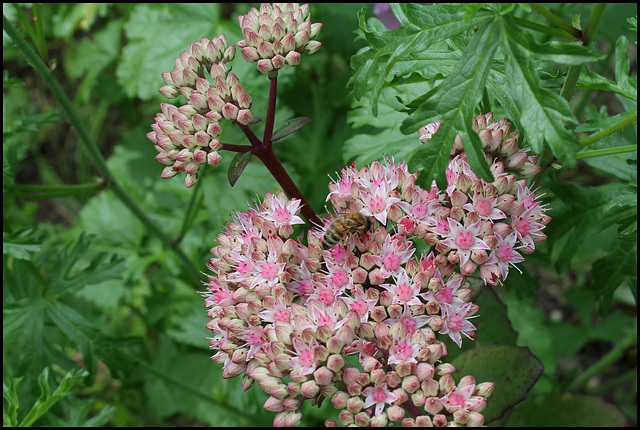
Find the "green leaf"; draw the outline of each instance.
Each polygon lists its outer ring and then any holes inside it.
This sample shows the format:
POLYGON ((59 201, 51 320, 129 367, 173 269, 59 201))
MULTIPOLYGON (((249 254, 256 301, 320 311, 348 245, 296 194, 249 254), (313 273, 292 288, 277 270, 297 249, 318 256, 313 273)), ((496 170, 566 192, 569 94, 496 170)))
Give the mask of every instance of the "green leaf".
POLYGON ((519 112, 519 120, 528 142, 535 153, 542 153, 544 142, 548 143, 554 155, 562 162, 569 166, 575 165, 575 154, 580 147, 577 138, 564 126, 564 122, 577 122, 571 111, 568 102, 559 95, 542 88, 540 80, 532 64, 533 53, 527 50, 528 46, 527 39, 522 37, 523 33, 510 17, 504 16, 499 20, 502 28, 501 46, 505 56, 506 75, 510 93, 519 112))
POLYGON ((46 309, 47 315, 50 319, 61 331, 67 337, 77 346, 82 355, 84 366, 92 375, 95 375, 96 363, 97 358, 96 351, 96 343, 100 338, 104 336, 95 325, 76 310, 58 301, 52 301, 46 309))
POLYGON ((32 226, 26 226, 10 233, 3 232, 3 254, 11 256, 18 259, 28 260, 32 260, 34 255, 40 251, 42 245, 38 239, 33 234, 36 229, 32 226))
POLYGON ((600 306, 600 312, 604 317, 608 313, 615 290, 626 282, 632 288, 637 289, 637 246, 634 241, 624 240, 615 240, 604 256, 593 263, 591 283, 598 297, 601 301, 600 306))
POLYGON ((449 161, 450 150, 457 135, 461 138, 468 158, 475 173, 486 180, 493 181, 478 135, 472 128, 474 111, 482 97, 486 81, 497 45, 499 35, 496 21, 492 21, 479 29, 466 48, 457 66, 457 73, 451 74, 433 91, 429 95, 401 125, 401 131, 406 132, 412 131, 428 123, 442 120, 443 122, 438 131, 428 143, 417 147, 410 156, 409 163, 412 169, 420 171, 419 183, 423 185, 429 183, 435 178, 441 190, 446 187, 445 171, 449 161))
POLYGON ((229 167, 228 174, 228 179, 231 186, 233 187, 237 181, 252 157, 252 151, 246 151, 248 152, 237 153, 233 159, 229 167))
POLYGON ((510 427, 524 426, 541 427, 622 427, 628 425, 627 419, 618 407, 605 401, 599 397, 569 393, 554 393, 532 398, 517 407, 504 425, 510 427))
POLYGON ((121 53, 121 60, 116 71, 117 80, 128 96, 148 100, 157 94, 157 90, 164 84, 161 76, 162 72, 171 71, 174 66, 174 59, 183 51, 188 49, 189 44, 205 36, 212 38, 230 30, 219 18, 220 5, 209 3, 179 3, 177 4, 140 4, 136 6, 125 25, 125 33, 128 40, 121 53))
POLYGON ((460 376, 473 375, 477 383, 488 382, 493 382, 496 386, 483 413, 486 423, 501 417, 509 409, 518 403, 526 399, 528 393, 542 374, 544 368, 541 362, 526 348, 500 345, 501 346, 486 346, 471 350, 463 354, 452 362, 460 376))
POLYGON ((6 402, 7 406, 3 408, 3 427, 14 427, 18 426, 18 417, 17 411, 19 407, 19 398, 17 390, 23 380, 24 376, 20 376, 22 377, 10 379, 5 382, 3 380, 3 398, 6 402))
POLYGON ((273 133, 272 142, 274 142, 283 138, 296 131, 306 125, 313 121, 309 118, 305 117, 298 117, 287 121, 277 130, 273 133))
POLYGON ((57 256, 49 276, 46 281, 47 294, 54 295, 59 295, 69 291, 76 291, 85 286, 100 283, 112 279, 116 279, 120 278, 125 266, 124 260, 116 255, 110 255, 104 252, 96 253, 92 258, 88 266, 72 274, 72 268, 78 264, 88 252, 93 238, 83 233, 82 233, 71 249, 71 245, 57 256))
POLYGON ((557 270, 570 267, 573 258, 582 248, 586 248, 586 242, 592 243, 594 237, 615 224, 617 218, 614 214, 604 211, 612 197, 619 194, 620 184, 611 184, 594 187, 584 187, 567 184, 555 184, 547 183, 548 188, 554 192, 559 201, 552 201, 554 209, 549 213, 552 217, 552 221, 547 225, 545 232, 549 237, 553 247, 552 254, 552 261, 557 270))
POLYGON ((387 78, 399 60, 427 50, 430 46, 467 30, 485 21, 488 17, 489 12, 479 14, 471 18, 467 17, 461 10, 461 5, 446 5, 442 4, 427 6, 412 4, 393 5, 394 13, 404 25, 395 29, 386 31, 372 31, 365 22, 365 8, 358 13, 359 26, 370 47, 353 57, 351 63, 354 74, 348 84, 353 84, 355 100, 360 100, 367 91, 372 90, 372 111, 375 117, 378 112, 378 98, 387 78))
POLYGON ((620 194, 612 198, 603 208, 605 214, 616 217, 619 225, 618 231, 621 239, 634 239, 637 235, 637 186, 633 185, 628 185, 620 189, 620 194))
POLYGON ((48 379, 49 377, 49 368, 45 367, 39 376, 38 380, 41 390, 41 394, 27 415, 20 424, 20 426, 30 426, 40 417, 45 413, 58 401, 69 394, 71 389, 78 383, 82 381, 89 374, 86 370, 80 369, 75 369, 68 372, 64 377, 53 393, 51 393, 48 379))
POLYGON ((615 51, 615 82, 608 79, 590 70, 586 67, 582 68, 577 88, 584 89, 596 89, 614 92, 637 102, 637 83, 632 80, 629 75, 630 69, 630 60, 628 54, 628 47, 629 43, 624 36, 620 36, 616 42, 615 51))

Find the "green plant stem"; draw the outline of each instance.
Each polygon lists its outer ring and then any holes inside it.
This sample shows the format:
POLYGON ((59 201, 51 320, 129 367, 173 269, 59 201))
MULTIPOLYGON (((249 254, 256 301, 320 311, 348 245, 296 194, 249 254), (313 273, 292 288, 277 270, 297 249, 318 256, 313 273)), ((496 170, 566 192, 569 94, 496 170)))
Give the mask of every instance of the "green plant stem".
POLYGON ((177 246, 181 241, 191 226, 192 222, 197 210, 200 206, 203 198, 203 195, 201 191, 201 185, 203 182, 202 180, 206 174, 207 169, 203 169, 201 174, 199 180, 194 187, 187 210, 186 211, 183 218, 183 222, 179 234, 173 239, 174 246, 177 246))
POLYGON ((596 3, 593 7, 590 15, 586 25, 583 31, 584 45, 586 46, 590 43, 598 28, 607 5, 606 3, 596 3))
POLYGON ((581 73, 582 65, 573 65, 569 67, 567 75, 560 94, 565 100, 570 101, 572 97, 576 87, 578 79, 581 73))
POLYGON ((576 159, 582 159, 598 157, 618 154, 620 153, 633 152, 637 151, 637 145, 628 145, 626 146, 616 147, 612 148, 608 148, 595 150, 583 151, 576 154, 576 159))
POLYGON ((575 40, 576 39, 574 35, 564 30, 555 28, 540 24, 517 17, 512 17, 517 25, 534 30, 547 35, 563 38, 571 40, 575 40))
POLYGON ((19 50, 47 84, 78 134, 80 143, 84 145, 100 174, 105 178, 110 187, 127 208, 146 226, 150 233, 160 239, 165 245, 173 250, 182 262, 191 282, 199 282, 197 271, 186 255, 177 247, 173 247, 171 238, 159 229, 147 216, 126 191, 122 187, 110 171, 103 156, 84 125, 72 103, 55 77, 35 52, 26 42, 20 33, 18 33, 9 20, 3 14, 3 29, 13 41, 19 50))
POLYGON ((602 374, 604 370, 612 365, 621 358, 626 349, 637 344, 637 327, 635 327, 633 331, 629 334, 608 353, 596 363, 587 369, 570 383, 567 388, 568 391, 575 391, 581 388, 594 376, 602 374))
POLYGON ((46 41, 44 35, 44 31, 42 26, 43 22, 41 13, 40 12, 40 5, 37 3, 33 3, 33 13, 36 39, 34 41, 39 53, 45 64, 48 64, 49 62, 48 52, 46 46, 46 41))
POLYGON ((543 16, 551 23, 564 30, 570 34, 575 38, 581 40, 584 38, 582 32, 555 15, 542 5, 537 3, 529 3, 530 7, 534 10, 539 13, 543 16))
POLYGON ((581 141, 582 148, 594 143, 600 140, 605 137, 610 135, 623 128, 637 121, 637 110, 633 115, 626 119, 603 131, 593 135, 581 141))
MULTIPOLYGON (((593 8, 585 29, 582 33, 583 37, 583 46, 588 46, 600 23, 606 6, 605 4, 596 4, 593 8)), ((582 67, 582 65, 571 65, 569 68, 566 80, 561 91, 561 95, 565 100, 570 101, 573 96, 582 67)))

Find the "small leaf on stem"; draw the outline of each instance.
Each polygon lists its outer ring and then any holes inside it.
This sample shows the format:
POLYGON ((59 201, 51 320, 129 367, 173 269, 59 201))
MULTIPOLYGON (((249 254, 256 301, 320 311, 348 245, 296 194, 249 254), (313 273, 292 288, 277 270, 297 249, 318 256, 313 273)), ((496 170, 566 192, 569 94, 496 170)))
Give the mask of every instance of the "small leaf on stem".
POLYGON ((236 154, 229 167, 228 174, 228 179, 231 186, 233 187, 237 181, 243 171, 250 160, 253 153, 249 151, 236 154))
POLYGON ((296 131, 312 121, 312 119, 305 117, 298 117, 287 121, 276 131, 274 133, 272 139, 272 143, 283 138, 296 131))

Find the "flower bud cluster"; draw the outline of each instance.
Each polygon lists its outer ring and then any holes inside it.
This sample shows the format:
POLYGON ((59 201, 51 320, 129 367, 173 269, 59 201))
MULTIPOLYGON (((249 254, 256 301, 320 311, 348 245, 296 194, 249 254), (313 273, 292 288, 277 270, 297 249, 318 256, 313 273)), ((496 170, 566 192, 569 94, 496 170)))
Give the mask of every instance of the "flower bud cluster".
MULTIPOLYGON (((537 200, 540 196, 527 186, 526 180, 516 180, 516 176, 506 172, 511 171, 527 176, 537 173, 539 167, 534 164, 536 158, 528 156, 526 151, 517 147, 518 131, 511 132, 505 119, 492 123, 492 113, 474 118, 474 129, 478 129, 495 180, 490 183, 476 177, 468 163, 458 135, 452 150, 452 159, 447 170, 448 186, 444 194, 438 197, 441 205, 410 216, 405 216, 399 222, 407 225, 407 230, 421 238, 434 247, 437 258, 444 258, 453 265, 459 265, 461 274, 468 276, 478 270, 483 281, 494 285, 507 277, 509 267, 524 260, 522 254, 532 254, 535 249, 535 243, 545 240, 546 236, 542 231, 551 218, 544 213, 549 209, 537 200)), ((433 123, 424 127, 418 132, 423 142, 428 141, 441 124, 433 123)), ((424 205, 420 198, 407 200, 414 205, 424 205)))
POLYGON ((246 125, 254 119, 251 110, 252 98, 245 91, 236 75, 230 73, 231 69, 226 65, 235 57, 235 45, 227 46, 226 37, 222 34, 212 40, 204 38, 191 44, 189 50, 183 52, 175 60, 174 71, 161 74, 166 84, 159 91, 168 98, 175 98, 182 94, 188 103, 179 107, 166 103, 161 103, 161 112, 156 115, 155 122, 151 127, 153 131, 147 134, 147 138, 153 142, 158 153, 156 160, 167 166, 161 174, 161 178, 171 178, 181 171, 186 171, 186 187, 192 187, 198 180, 198 170, 202 164, 218 165, 222 159, 218 151, 223 147, 218 137, 222 131, 220 121, 227 120, 246 125), (211 78, 210 82, 206 77, 205 71, 211 78))
POLYGON ((309 4, 301 5, 294 3, 276 3, 272 5, 263 3, 259 10, 253 8, 245 15, 238 18, 244 39, 239 41, 237 45, 241 50, 241 55, 250 63, 257 63, 257 69, 264 74, 280 69, 285 65, 294 66, 299 65, 301 53, 313 54, 320 48, 321 43, 314 40, 322 27, 322 23, 310 23, 309 4))
MULTIPOLYGON (((537 164, 538 156, 530 156, 528 147, 519 148, 518 144, 519 130, 512 130, 505 117, 498 121, 493 121, 493 112, 484 115, 480 115, 474 118, 473 127, 474 131, 478 133, 484 149, 485 155, 489 164, 499 161, 503 163, 505 171, 514 173, 524 178, 534 177, 541 169, 537 164)), ((418 130, 419 139, 424 143, 428 142, 439 128, 442 122, 436 122, 425 125, 418 130)), ((457 135, 451 150, 451 157, 464 153, 461 137, 457 135)))

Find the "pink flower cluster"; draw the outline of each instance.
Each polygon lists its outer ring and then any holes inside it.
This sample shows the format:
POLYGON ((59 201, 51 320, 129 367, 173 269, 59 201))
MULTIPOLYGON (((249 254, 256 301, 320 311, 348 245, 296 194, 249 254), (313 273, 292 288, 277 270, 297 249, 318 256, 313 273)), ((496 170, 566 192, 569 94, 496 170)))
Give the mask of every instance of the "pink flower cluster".
MULTIPOLYGON (((436 335, 447 335, 460 347, 463 337, 474 338, 475 327, 471 321, 479 307, 470 302, 471 290, 465 286, 466 277, 478 272, 482 279, 493 284, 507 276, 509 267, 524 260, 520 252, 533 252, 535 243, 545 238, 541 230, 549 219, 534 193, 522 182, 505 172, 500 161, 492 167, 496 181, 487 183, 473 175, 463 154, 456 154, 448 169, 449 187, 444 192, 422 189, 402 162, 373 163, 360 169, 348 166, 330 186, 329 199, 338 215, 356 211, 372 219, 373 228, 361 234, 347 235, 343 242, 328 250, 322 250, 322 230, 310 230, 294 239, 294 226, 303 222, 299 215, 300 201, 287 199, 284 194, 269 194, 256 208, 236 213, 212 249, 205 301, 208 311, 211 348, 217 351, 211 359, 224 365, 223 377, 228 378, 244 374, 242 385, 247 390, 255 381, 270 396, 263 407, 276 413, 274 425, 299 425, 303 400, 327 397, 339 411, 341 425, 376 426, 399 423, 405 426, 483 425, 482 411, 494 385, 489 382, 477 384, 472 376, 464 376, 456 386, 453 365, 438 362, 448 354, 445 345, 436 335), (422 240, 432 248, 427 254, 416 255, 414 240, 422 240), (357 355, 360 365, 356 369, 344 356, 357 355)), ((338 425, 334 420, 326 420, 329 426, 338 425)))
POLYGON ((246 93, 237 76, 231 73, 226 63, 235 57, 235 45, 227 46, 226 37, 222 34, 212 40, 204 38, 191 44, 189 49, 176 58, 174 71, 162 73, 166 85, 159 90, 164 95, 170 99, 182 94, 188 103, 179 107, 166 103, 161 103, 161 112, 156 115, 155 122, 151 127, 153 131, 147 134, 147 138, 153 142, 158 153, 155 159, 166 166, 161 174, 161 178, 171 178, 181 171, 186 171, 186 187, 192 187, 198 180, 198 171, 202 164, 218 165, 222 159, 218 151, 223 147, 218 138, 222 130, 220 123, 223 119, 247 125, 254 119, 251 110, 252 98, 246 93), (205 77, 205 71, 209 74, 214 84, 205 77))
POLYGON ((317 36, 322 26, 322 23, 310 23, 309 4, 301 5, 294 3, 275 3, 274 5, 262 3, 259 10, 252 8, 247 14, 238 17, 244 39, 239 41, 237 45, 241 50, 242 57, 250 63, 257 63, 257 69, 264 74, 280 69, 286 65, 295 66, 300 64, 300 53, 314 54, 320 47, 321 43, 313 39, 317 36))

